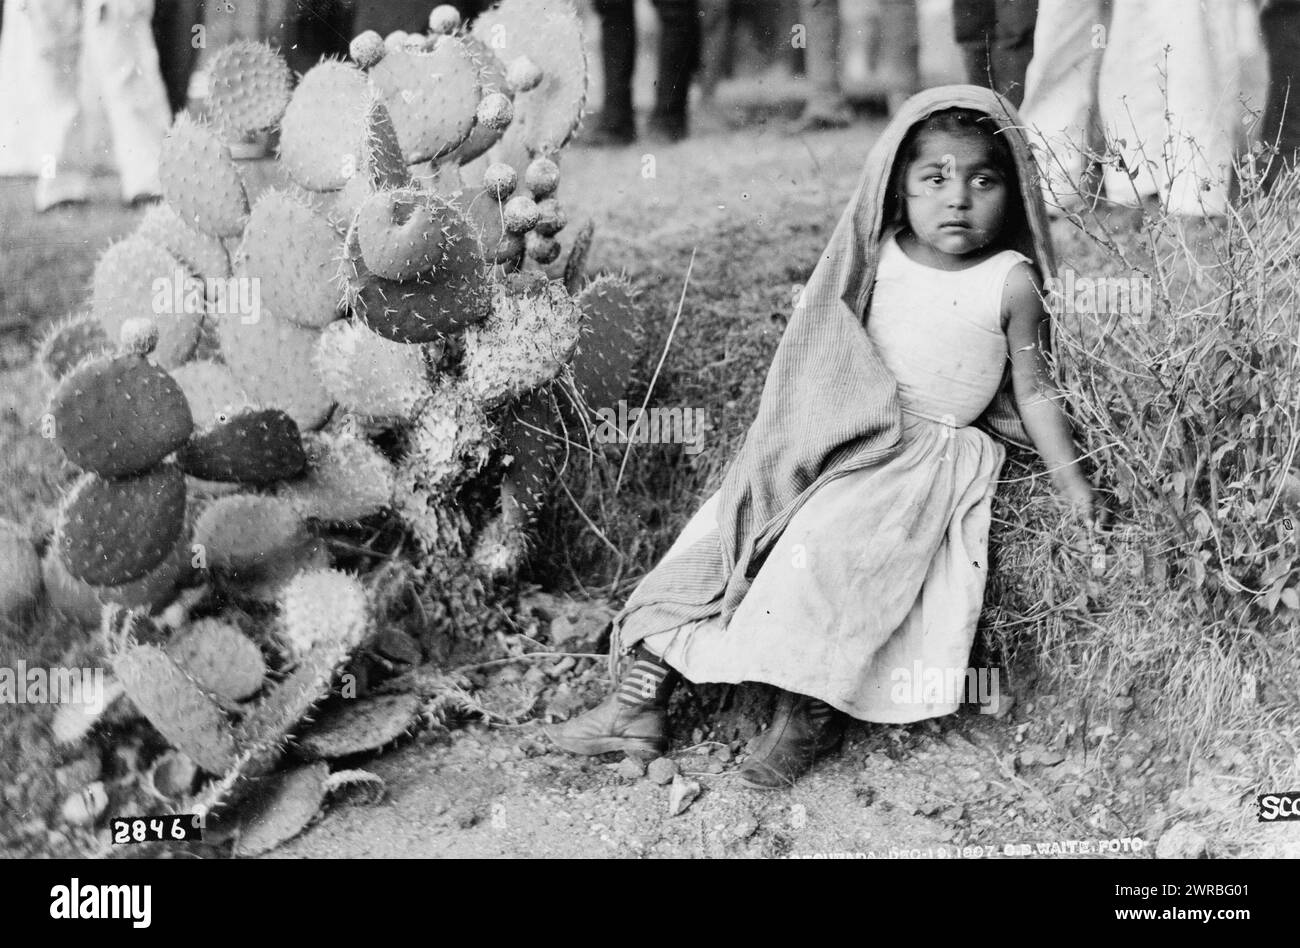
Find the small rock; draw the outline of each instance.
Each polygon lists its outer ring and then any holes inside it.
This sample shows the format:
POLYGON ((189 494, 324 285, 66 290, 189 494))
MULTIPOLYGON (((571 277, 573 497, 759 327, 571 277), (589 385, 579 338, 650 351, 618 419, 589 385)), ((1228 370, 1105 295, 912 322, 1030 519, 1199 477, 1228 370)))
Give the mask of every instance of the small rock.
POLYGON ((666 785, 672 782, 679 773, 679 768, 676 762, 668 758, 660 757, 651 762, 648 766, 646 776, 655 783, 661 785, 666 785))
POLYGON ((1130 754, 1125 753, 1120 755, 1116 763, 1116 770, 1123 772, 1133 770, 1137 765, 1137 760, 1130 754))
POLYGON ((964 805, 958 804, 946 807, 941 811, 941 818, 950 823, 954 823, 960 820, 966 815, 964 805))
POLYGON ((721 761, 714 759, 710 759, 703 762, 700 767, 701 772, 712 774, 720 774, 725 770, 725 766, 721 761))
POLYGON ((932 817, 939 813, 943 808, 943 804, 937 802, 929 801, 920 804, 916 806, 915 812, 926 817, 932 817))
POLYGON ((1001 694, 998 699, 998 709, 991 714, 994 719, 1003 719, 1007 717, 1015 706, 1016 700, 1014 696, 1009 694, 1001 694))
POLYGON ((673 778, 669 794, 668 815, 671 817, 684 813, 699 795, 701 788, 700 784, 696 781, 685 779, 678 775, 673 778))
POLYGON ((703 743, 705 736, 704 731, 699 728, 695 728, 692 733, 692 744, 697 745, 703 743))
POLYGON ((869 807, 875 802, 876 796, 876 792, 874 788, 870 787, 859 787, 854 790, 855 797, 858 803, 865 807, 869 807))
POLYGON ((1111 703, 1111 707, 1115 710, 1121 713, 1125 713, 1129 711, 1133 708, 1135 703, 1133 697, 1126 695, 1121 695, 1112 699, 1111 703))
POLYGON ((1035 763, 1039 766, 1054 766, 1062 763, 1065 759, 1065 755, 1061 750, 1054 748, 1045 748, 1036 754, 1035 763))
POLYGON ((561 659, 550 667, 546 672, 553 678, 558 678, 560 677, 575 667, 577 663, 573 657, 569 656, 561 659))
POLYGON ((646 766, 644 762, 639 759, 632 757, 625 757, 617 766, 617 775, 625 779, 632 780, 638 780, 646 774, 646 766))
POLYGON ((955 828, 951 827, 945 827, 938 832, 937 837, 940 842, 949 842, 956 836, 957 832, 955 828))
POLYGON ((722 745, 713 749, 713 753, 716 758, 724 763, 732 760, 733 754, 731 748, 727 745, 722 745))
POLYGON ((397 628, 389 627, 380 632, 375 642, 375 649, 385 657, 395 661, 419 666, 423 659, 423 655, 419 645, 411 636, 397 628))
POLYGON ((758 821, 753 816, 748 816, 741 819, 731 830, 731 834, 734 839, 741 840, 746 839, 754 835, 757 831, 759 827, 758 821))
POLYGON ((1205 855, 1207 842, 1206 837, 1185 823, 1176 823, 1160 836, 1156 849, 1156 857, 1162 859, 1189 859, 1200 858, 1205 855))

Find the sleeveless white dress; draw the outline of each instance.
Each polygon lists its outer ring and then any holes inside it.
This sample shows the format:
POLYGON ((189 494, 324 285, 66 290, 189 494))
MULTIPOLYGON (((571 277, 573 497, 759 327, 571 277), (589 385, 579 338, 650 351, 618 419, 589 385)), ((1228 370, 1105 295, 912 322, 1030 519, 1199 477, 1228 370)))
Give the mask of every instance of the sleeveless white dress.
MULTIPOLYGON (((651 635, 644 644, 694 682, 761 682, 820 699, 860 720, 901 723, 952 713, 962 701, 961 688, 936 693, 926 682, 949 681, 966 670, 983 599, 992 495, 1006 454, 1002 445, 972 425, 994 398, 1009 354, 1001 320, 1002 288, 1011 269, 1028 258, 1008 249, 962 271, 939 270, 911 261, 892 238, 883 246, 866 331, 896 380, 904 419, 903 447, 892 458, 828 481, 801 507, 777 541, 729 624, 715 616, 651 635)), ((673 556, 716 527, 717 493, 696 512, 666 556, 673 556)))

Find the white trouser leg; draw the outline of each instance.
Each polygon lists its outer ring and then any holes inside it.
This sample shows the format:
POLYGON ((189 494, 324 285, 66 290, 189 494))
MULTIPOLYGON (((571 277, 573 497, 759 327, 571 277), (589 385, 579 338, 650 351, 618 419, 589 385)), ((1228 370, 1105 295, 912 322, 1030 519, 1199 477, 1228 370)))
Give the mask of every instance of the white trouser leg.
POLYGON ((1084 149, 1089 145, 1095 114, 1097 76, 1109 36, 1109 0, 1040 0, 1034 38, 1034 54, 1027 71, 1023 103, 1020 110, 1039 159, 1045 197, 1050 205, 1066 203, 1079 191, 1079 183, 1087 165, 1084 149))

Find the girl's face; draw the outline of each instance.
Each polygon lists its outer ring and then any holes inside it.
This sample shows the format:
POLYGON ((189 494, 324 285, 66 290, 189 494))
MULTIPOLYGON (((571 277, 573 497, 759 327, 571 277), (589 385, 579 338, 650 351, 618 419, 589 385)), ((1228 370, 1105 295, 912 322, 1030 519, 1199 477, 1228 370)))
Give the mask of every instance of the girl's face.
POLYGON ((907 220, 911 230, 919 241, 942 256, 960 258, 976 253, 993 243, 1002 229, 1008 206, 1008 183, 995 165, 992 145, 981 135, 956 135, 941 131, 930 131, 922 134, 913 160, 905 173, 903 183, 907 220))

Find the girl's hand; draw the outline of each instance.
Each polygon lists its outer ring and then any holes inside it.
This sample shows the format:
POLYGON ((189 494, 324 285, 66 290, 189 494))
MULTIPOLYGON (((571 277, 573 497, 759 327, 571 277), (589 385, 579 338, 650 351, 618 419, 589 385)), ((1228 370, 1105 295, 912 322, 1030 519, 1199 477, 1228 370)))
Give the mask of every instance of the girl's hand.
POLYGON ((1080 478, 1070 482, 1061 489, 1073 520, 1091 532, 1100 531, 1109 523, 1109 511, 1105 508, 1097 494, 1087 480, 1080 478))

